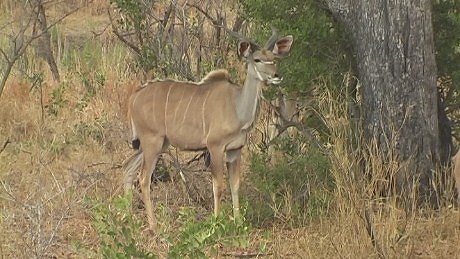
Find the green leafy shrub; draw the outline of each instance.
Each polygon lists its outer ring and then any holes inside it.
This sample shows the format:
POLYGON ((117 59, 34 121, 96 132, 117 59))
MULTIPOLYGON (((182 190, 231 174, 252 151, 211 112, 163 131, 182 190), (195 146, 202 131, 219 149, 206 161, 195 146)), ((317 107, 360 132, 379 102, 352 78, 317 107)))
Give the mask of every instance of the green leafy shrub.
POLYGON ((94 96, 96 96, 97 92, 104 87, 106 80, 106 78, 104 74, 96 71, 97 72, 81 72, 80 74, 80 78, 85 90, 83 95, 79 101, 78 100, 77 108, 80 110, 88 106, 89 103, 94 96))
POLYGON ((330 162, 328 156, 317 148, 303 144, 305 140, 299 140, 300 136, 295 138, 281 138, 277 141, 275 149, 284 155, 273 162, 270 162, 270 156, 266 153, 253 153, 250 158, 250 166, 251 174, 249 175, 250 181, 255 187, 257 197, 252 197, 254 193, 248 194, 250 206, 248 212, 248 217, 251 221, 261 223, 267 220, 273 222, 273 218, 292 225, 302 224, 304 219, 320 216, 326 213, 329 208, 332 198, 331 191, 334 187, 334 182, 330 172, 330 162))
POLYGON ((229 217, 220 216, 218 217, 212 216, 203 221, 197 221, 193 211, 189 209, 184 209, 180 211, 180 216, 178 220, 181 222, 182 226, 179 231, 178 235, 171 240, 172 244, 169 254, 169 258, 206 258, 208 253, 216 254, 217 249, 220 245, 244 247, 247 247, 249 242, 248 240, 249 228, 245 223, 244 218, 236 220, 229 217))
POLYGON ((61 83, 61 84, 52 91, 51 96, 51 101, 47 107, 48 113, 51 115, 57 116, 59 112, 68 102, 65 98, 64 93, 65 95, 66 85, 61 83))
POLYGON ((101 116, 94 118, 94 120, 89 122, 83 121, 78 122, 74 125, 75 137, 76 141, 82 145, 83 141, 91 139, 99 143, 104 145, 107 141, 106 134, 107 128, 111 127, 110 126, 110 120, 109 116, 104 112, 101 116))
POLYGON ((118 197, 109 203, 97 201, 89 201, 92 205, 91 210, 92 222, 94 227, 98 233, 100 244, 100 253, 105 258, 156 258, 156 256, 150 252, 146 251, 142 246, 143 242, 141 232, 142 220, 137 219, 132 210, 131 202, 132 200, 132 194, 118 197))

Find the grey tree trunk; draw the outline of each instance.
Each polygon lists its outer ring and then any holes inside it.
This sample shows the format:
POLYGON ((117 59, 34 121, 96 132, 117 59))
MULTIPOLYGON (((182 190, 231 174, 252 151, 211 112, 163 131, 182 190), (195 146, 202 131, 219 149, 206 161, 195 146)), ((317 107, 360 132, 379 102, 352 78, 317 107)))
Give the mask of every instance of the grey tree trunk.
POLYGON ((431 178, 439 159, 439 138, 436 78, 437 74, 431 17, 431 5, 429 0, 374 0, 364 1, 342 0, 327 0, 330 10, 350 30, 354 43, 358 72, 361 84, 362 106, 362 125, 366 140, 376 142, 380 151, 388 157, 391 153, 401 167, 395 178, 397 192, 403 196, 410 195, 414 182, 419 182, 418 198, 430 198, 431 178))
POLYGON ((53 55, 51 44, 51 35, 48 29, 48 27, 44 5, 43 1, 38 1, 35 3, 37 6, 37 10, 38 14, 37 19, 40 31, 41 36, 37 39, 36 46, 36 51, 38 56, 46 60, 48 64, 54 80, 55 81, 60 82, 60 77, 58 68, 53 55))

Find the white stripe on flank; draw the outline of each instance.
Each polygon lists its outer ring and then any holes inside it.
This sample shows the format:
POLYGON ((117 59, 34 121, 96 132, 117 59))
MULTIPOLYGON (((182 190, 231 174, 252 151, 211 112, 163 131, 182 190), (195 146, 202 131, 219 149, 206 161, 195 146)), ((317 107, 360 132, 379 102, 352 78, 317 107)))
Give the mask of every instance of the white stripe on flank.
POLYGON ((183 118, 181 125, 181 128, 184 123, 186 118, 186 115, 188 112, 189 107, 193 99, 195 93, 196 93, 196 89, 190 97, 190 99, 187 105, 186 109, 184 113, 183 118))
POLYGON ((164 116, 165 130, 165 134, 168 135, 167 120, 167 113, 169 101, 169 97, 172 86, 172 84, 171 84, 168 89, 167 95, 166 97, 165 112, 164 116))
MULTIPOLYGON (((185 92, 186 91, 182 91, 182 93, 181 98, 177 104, 174 115, 173 123, 175 124, 177 123, 176 119, 177 115, 177 113, 183 100, 183 99, 185 92)), ((176 127, 177 129, 177 124, 176 127)))
POLYGON ((152 101, 151 101, 153 113, 152 113, 153 115, 154 125, 158 124, 157 123, 157 116, 155 116, 155 106, 156 102, 155 101, 156 96, 157 95, 153 94, 152 101))
POLYGON ((207 136, 206 135, 206 130, 205 113, 205 106, 208 98, 211 91, 208 91, 208 92, 203 103, 202 108, 202 121, 203 133, 203 137, 207 136))

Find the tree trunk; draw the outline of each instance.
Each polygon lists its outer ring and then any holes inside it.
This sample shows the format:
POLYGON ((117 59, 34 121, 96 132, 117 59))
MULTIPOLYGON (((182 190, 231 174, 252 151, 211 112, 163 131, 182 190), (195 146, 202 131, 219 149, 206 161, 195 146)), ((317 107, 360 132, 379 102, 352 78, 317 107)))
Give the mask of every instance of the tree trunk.
POLYGON ((37 6, 37 10, 38 14, 37 19, 40 31, 39 34, 41 34, 39 38, 37 39, 36 50, 38 56, 43 58, 48 64, 53 77, 53 81, 60 82, 60 77, 58 68, 53 55, 51 44, 51 35, 48 29, 48 27, 44 5, 43 1, 38 1, 35 3, 37 6))
POLYGON ((396 189, 403 198, 409 197, 416 182, 420 183, 416 189, 421 199, 430 197, 431 177, 440 158, 439 145, 438 113, 436 79, 437 75, 431 18, 431 6, 429 0, 374 0, 364 1, 342 0, 327 0, 330 9, 337 18, 344 23, 351 33, 354 43, 359 78, 361 83, 362 107, 362 125, 366 139, 370 141, 375 140, 380 151, 389 158, 390 154, 401 165, 395 177, 396 189))

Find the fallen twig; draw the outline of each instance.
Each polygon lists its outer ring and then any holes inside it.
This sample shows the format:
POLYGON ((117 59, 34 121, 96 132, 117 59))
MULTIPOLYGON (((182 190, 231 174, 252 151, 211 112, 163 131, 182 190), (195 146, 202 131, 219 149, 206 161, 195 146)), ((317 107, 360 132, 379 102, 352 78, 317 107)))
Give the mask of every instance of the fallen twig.
POLYGON ((261 257, 273 255, 272 253, 251 252, 245 251, 230 251, 222 254, 224 256, 228 256, 240 258, 261 257))
POLYGON ((6 148, 9 143, 11 143, 11 142, 8 138, 3 145, 1 150, 0 151, 1 154, 6 148))
POLYGON ((87 168, 90 168, 102 165, 111 165, 113 166, 109 168, 111 169, 115 169, 122 168, 122 165, 120 164, 115 164, 111 162, 95 162, 93 163, 88 165, 87 168))

